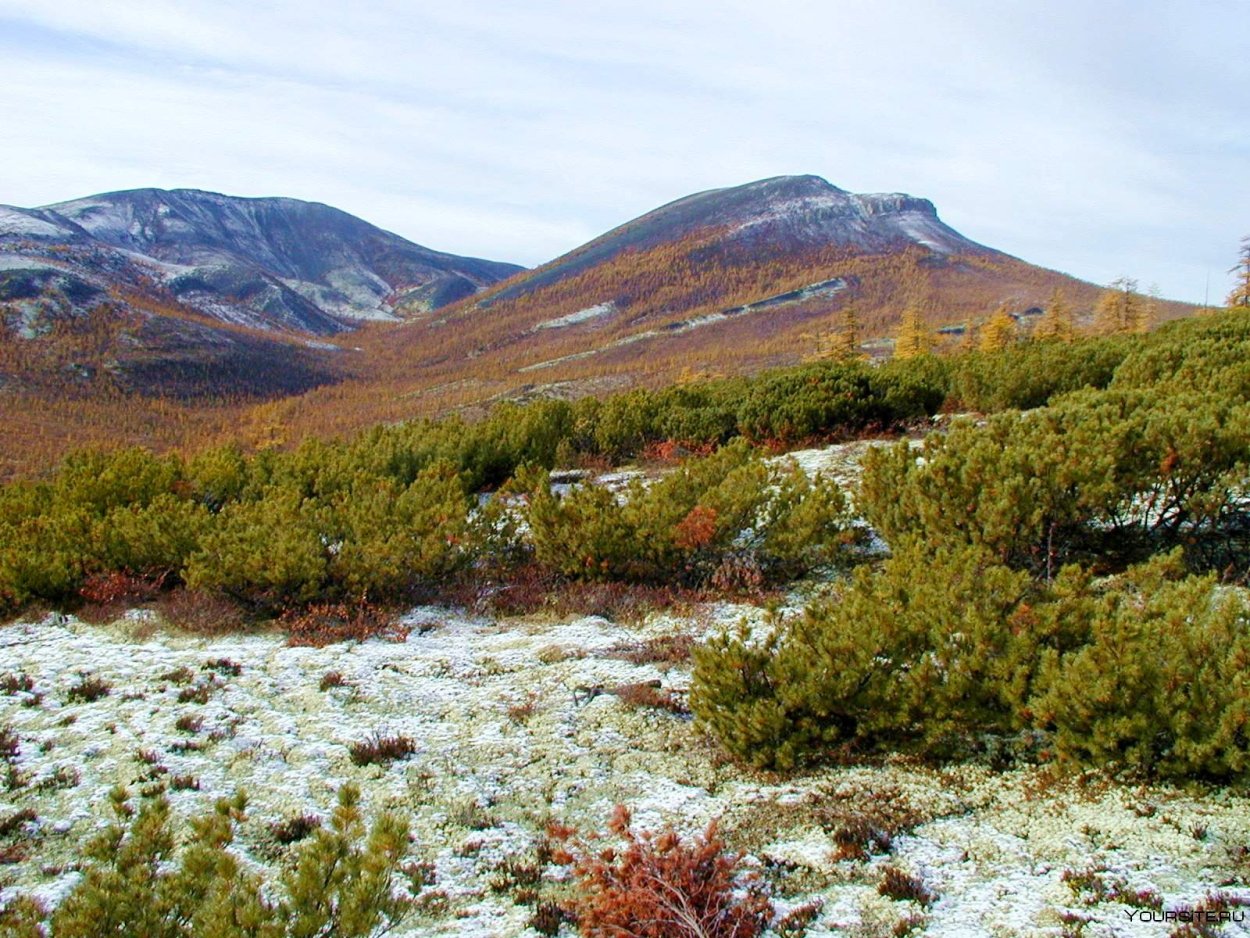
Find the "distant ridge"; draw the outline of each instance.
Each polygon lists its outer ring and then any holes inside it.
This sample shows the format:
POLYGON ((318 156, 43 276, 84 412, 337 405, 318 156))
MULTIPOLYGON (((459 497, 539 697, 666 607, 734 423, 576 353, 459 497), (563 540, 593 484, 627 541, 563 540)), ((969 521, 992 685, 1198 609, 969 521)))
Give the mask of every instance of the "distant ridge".
MULTIPOLYGON (((931 201, 905 193, 855 194, 812 175, 780 176, 684 196, 636 218, 535 269, 431 251, 326 205, 281 198, 244 199, 201 191, 146 189, 99 195, 32 209, 0 206, 0 405, 20 417, 0 432, 0 456, 55 434, 58 451, 86 441, 141 440, 162 443, 212 432, 258 445, 282 445, 312 435, 347 434, 374 423, 459 412, 471 415, 499 401, 603 394, 639 385, 656 386, 707 376, 746 374, 819 356, 849 307, 855 310, 864 357, 887 357, 904 309, 916 310, 940 347, 968 342, 967 333, 1003 306, 1024 328, 1059 289, 1079 322, 1089 322, 1102 288, 999 252, 945 225, 931 201)), ((1188 315, 1194 308, 1164 301, 1154 304, 1159 319, 1188 315)))
POLYGON ((32 209, 0 206, 0 256, 9 270, 26 258, 34 271, 51 264, 89 285, 157 286, 179 303, 222 322, 322 335, 337 333, 362 320, 396 320, 412 309, 426 310, 459 299, 524 269, 515 265, 458 256, 430 250, 324 204, 285 198, 242 198, 189 189, 139 189, 97 195, 32 209))

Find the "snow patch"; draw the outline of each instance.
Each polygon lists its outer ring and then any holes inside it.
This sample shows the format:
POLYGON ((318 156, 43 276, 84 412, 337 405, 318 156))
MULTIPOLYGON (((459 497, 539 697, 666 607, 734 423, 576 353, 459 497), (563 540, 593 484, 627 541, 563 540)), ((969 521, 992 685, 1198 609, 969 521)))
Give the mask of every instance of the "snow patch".
POLYGON ((6 206, 0 206, 0 236, 18 236, 42 238, 63 238, 73 234, 70 230, 29 213, 6 206))
POLYGON ((536 325, 530 330, 531 332, 544 329, 557 329, 592 321, 609 316, 616 312, 617 308, 614 302, 608 301, 566 315, 541 322, 536 325))

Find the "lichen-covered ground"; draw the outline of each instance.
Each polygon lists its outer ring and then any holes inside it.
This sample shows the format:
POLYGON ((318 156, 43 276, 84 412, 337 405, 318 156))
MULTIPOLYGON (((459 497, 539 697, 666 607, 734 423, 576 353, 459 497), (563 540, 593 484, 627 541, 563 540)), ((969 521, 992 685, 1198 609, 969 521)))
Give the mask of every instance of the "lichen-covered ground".
MULTIPOLYGON (((1141 921, 1140 904, 1179 908, 1218 890, 1245 898, 1250 862, 1250 797, 1228 790, 1127 787, 1092 778, 1055 780, 1036 769, 995 773, 983 766, 838 768, 784 779, 734 768, 681 714, 631 707, 610 691, 622 684, 656 681, 679 693, 689 685, 687 665, 633 664, 622 653, 660 635, 704 633, 761 611, 721 604, 627 628, 600 618, 477 620, 432 607, 412 611, 408 640, 291 649, 275 634, 207 640, 176 636, 137 616, 106 628, 57 617, 0 629, 0 674, 27 674, 35 688, 0 696, 0 721, 20 735, 17 788, 0 795, 0 819, 26 807, 38 815, 19 832, 29 842, 26 858, 0 868, 5 895, 18 888, 52 901, 73 883, 80 844, 104 820, 107 790, 120 783, 136 789, 156 778, 194 780, 199 789, 171 791, 180 815, 203 810, 214 796, 245 789, 252 800, 239 848, 258 865, 283 862, 269 826, 310 809, 325 814, 342 782, 359 782, 369 809, 397 808, 413 820, 413 858, 435 862, 425 913, 407 923, 408 935, 525 935, 532 912, 503 869, 528 862, 548 818, 588 829, 600 828, 615 802, 630 805, 641 828, 669 824, 691 833, 718 817, 725 835, 771 881, 782 910, 819 897, 824 907, 807 933, 891 934, 907 920, 914 934, 962 936, 1079 933, 1090 935, 1168 935, 1176 925, 1141 921), (417 752, 387 767, 353 765, 348 747, 373 733, 410 735, 417 752), (917 876, 935 897, 929 905, 885 897, 877 890, 887 864, 917 876), (866 858, 844 848, 856 823, 893 833, 870 843, 866 858), (84 673, 104 680, 110 693, 92 702, 66 700, 84 673), (339 671, 348 684, 321 690, 322 678, 339 671)), ((547 891, 558 893, 562 869, 549 867, 547 891)), ((1227 934, 1250 933, 1234 923, 1227 934)))

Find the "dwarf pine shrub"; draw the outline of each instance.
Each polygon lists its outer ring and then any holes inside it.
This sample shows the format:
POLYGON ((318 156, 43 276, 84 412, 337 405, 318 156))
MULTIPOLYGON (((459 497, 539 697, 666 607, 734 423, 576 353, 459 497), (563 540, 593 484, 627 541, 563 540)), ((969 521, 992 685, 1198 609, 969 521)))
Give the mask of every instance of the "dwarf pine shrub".
POLYGON ((838 602, 810 609, 800 621, 784 624, 761 642, 742 632, 723 635, 696 649, 690 701, 692 711, 735 756, 760 767, 793 768, 840 747, 922 747, 951 752, 977 732, 1013 730, 1017 721, 1012 706, 1036 654, 1037 634, 1013 628, 1014 618, 1029 592, 1029 577, 995 564, 986 554, 969 550, 932 557, 914 549, 892 557, 880 572, 859 570, 838 602))
POLYGON ((190 821, 188 834, 182 842, 174 833, 168 801, 162 797, 131 806, 123 789, 109 795, 116 821, 86 846, 83 877, 50 914, 29 901, 14 902, 0 917, 5 934, 37 935, 42 921, 50 938, 92 938, 103 935, 132 935, 147 938, 365 938, 392 930, 412 908, 412 897, 396 888, 396 875, 408 846, 406 824, 393 815, 383 815, 366 831, 356 788, 344 785, 328 825, 312 828, 296 849, 294 864, 270 890, 257 875, 245 869, 229 849, 247 803, 242 795, 218 801, 213 811, 190 821))
POLYGON ((1054 750, 1062 759, 1078 763, 1121 767, 1152 775, 1224 779, 1241 777, 1250 772, 1250 609, 1243 595, 1218 588, 1213 577, 1184 577, 1177 553, 1129 571, 1119 583, 1094 589, 1095 612, 1084 644, 1065 653, 1053 649, 1046 653, 1027 708, 1033 724, 1052 733, 1054 750))
POLYGON ((857 503, 874 529, 896 550, 909 541, 934 547, 968 545, 987 550, 1006 564, 1049 576, 1064 562, 1104 555, 1119 563, 1185 543, 1208 549, 1235 531, 1241 512, 1238 500, 1243 481, 1250 473, 1250 405, 1227 396, 1132 391, 1080 392, 1038 411, 995 415, 982 426, 962 422, 946 434, 929 436, 920 455, 904 444, 867 453, 857 503))
POLYGON ((770 467, 740 440, 705 458, 690 459, 673 472, 649 485, 635 479, 621 496, 593 484, 579 486, 561 498, 553 492, 544 473, 523 473, 517 483, 528 490, 527 519, 536 559, 566 575, 574 578, 705 584, 728 556, 749 556, 771 577, 792 575, 833 559, 850 538, 846 501, 836 483, 820 477, 810 479, 796 467, 770 467))
POLYGON ((1065 568, 1045 585, 975 549, 929 554, 914 546, 893 556, 879 571, 860 570, 837 602, 811 611, 760 640, 743 632, 721 635, 696 650, 690 702, 694 714, 735 756, 756 766, 788 769, 842 750, 905 750, 946 757, 976 751, 986 737, 1002 738, 1026 730, 1037 734, 1062 761, 1157 777, 1233 779, 1250 772, 1250 608, 1243 596, 1220 587, 1212 577, 1186 576, 1179 552, 1131 568, 1120 577, 1098 580, 1076 565, 1065 568))

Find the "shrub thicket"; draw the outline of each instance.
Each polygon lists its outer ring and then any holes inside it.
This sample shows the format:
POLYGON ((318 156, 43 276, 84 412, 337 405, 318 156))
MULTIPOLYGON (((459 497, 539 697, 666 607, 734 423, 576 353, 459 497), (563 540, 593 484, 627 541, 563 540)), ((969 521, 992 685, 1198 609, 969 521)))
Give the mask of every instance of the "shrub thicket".
POLYGON ((1156 559, 1111 580, 1097 581, 1079 567, 1068 567, 1045 585, 971 548, 935 555, 913 548, 893 556, 880 571, 860 571, 837 603, 813 608, 802 621, 787 624, 760 642, 743 633, 724 635, 697 649, 690 703, 695 714, 737 757, 761 767, 790 768, 842 752, 913 751, 939 756, 975 753, 987 740, 1025 732, 1064 760, 1176 777, 1232 778, 1250 770, 1250 690, 1244 677, 1250 658, 1250 610, 1242 597, 1220 589, 1212 578, 1185 577, 1178 555, 1156 559))
MULTIPOLYGON (((635 390, 608 398, 497 405, 484 420, 469 424, 457 418, 376 427, 347 442, 306 441, 287 453, 269 449, 250 456, 231 444, 184 459, 133 449, 75 454, 46 482, 16 482, 0 489, 0 612, 11 612, 37 600, 63 605, 79 601, 83 586, 119 574, 163 588, 187 584, 208 593, 221 593, 265 614, 304 604, 349 599, 398 600, 447 578, 502 542, 492 524, 470 524, 471 495, 503 485, 522 467, 630 459, 661 443, 704 453, 741 436, 776 446, 897 426, 935 412, 946 394, 946 366, 933 358, 875 368, 859 363, 819 363, 742 378, 687 384, 657 391, 635 390)), ((640 530, 664 529, 659 551, 642 562, 650 570, 671 559, 684 564, 667 531, 696 507, 692 502, 675 521, 653 500, 634 513, 640 530)), ((716 537, 723 540, 740 497, 726 496, 689 519, 685 538, 697 541, 717 510, 716 537)), ((781 571, 804 552, 779 540, 764 552, 781 571)), ((698 575, 679 567, 679 578, 698 578, 712 549, 692 549, 698 575)), ((791 519, 797 524, 818 525, 811 506, 791 519)), ((803 483, 773 478, 794 490, 803 483)))
POLYGON ((1049 572, 1068 559, 1165 551, 1181 543, 1193 544, 1197 550, 1227 555, 1242 515, 1239 493, 1250 468, 1250 403, 1225 395, 1114 389, 1074 393, 1040 410, 994 415, 984 425, 962 422, 945 435, 931 434, 919 455, 903 444, 867 454, 858 502, 870 524, 891 544, 970 545, 986 549, 1009 565, 1049 572))
POLYGON ((544 473, 522 473, 518 484, 528 489, 526 517, 536 559, 569 577, 694 584, 706 583, 732 558, 743 560, 767 576, 792 575, 831 560, 850 537, 845 498, 836 484, 818 475, 814 480, 796 467, 771 467, 739 441, 706 458, 689 460, 673 472, 650 484, 634 479, 620 496, 599 485, 580 485, 561 498, 554 493, 544 473))
POLYGON ((787 768, 844 751, 910 750, 939 755, 977 750, 992 739, 1017 738, 1021 751, 1159 776, 1234 779, 1250 771, 1250 614, 1243 594, 1219 585, 1214 572, 1242 581, 1250 568, 1244 500, 1250 469, 1250 369, 1242 362, 1250 341, 1250 315, 1177 325, 1131 344, 1094 346, 1095 356, 1121 356, 1110 385, 1067 393, 1030 412, 1010 411, 930 436, 919 453, 907 443, 875 450, 866 457, 857 504, 893 553, 879 568, 859 570, 836 603, 810 608, 806 616, 765 636, 727 633, 696 651, 691 708, 736 756, 759 765, 787 768))

